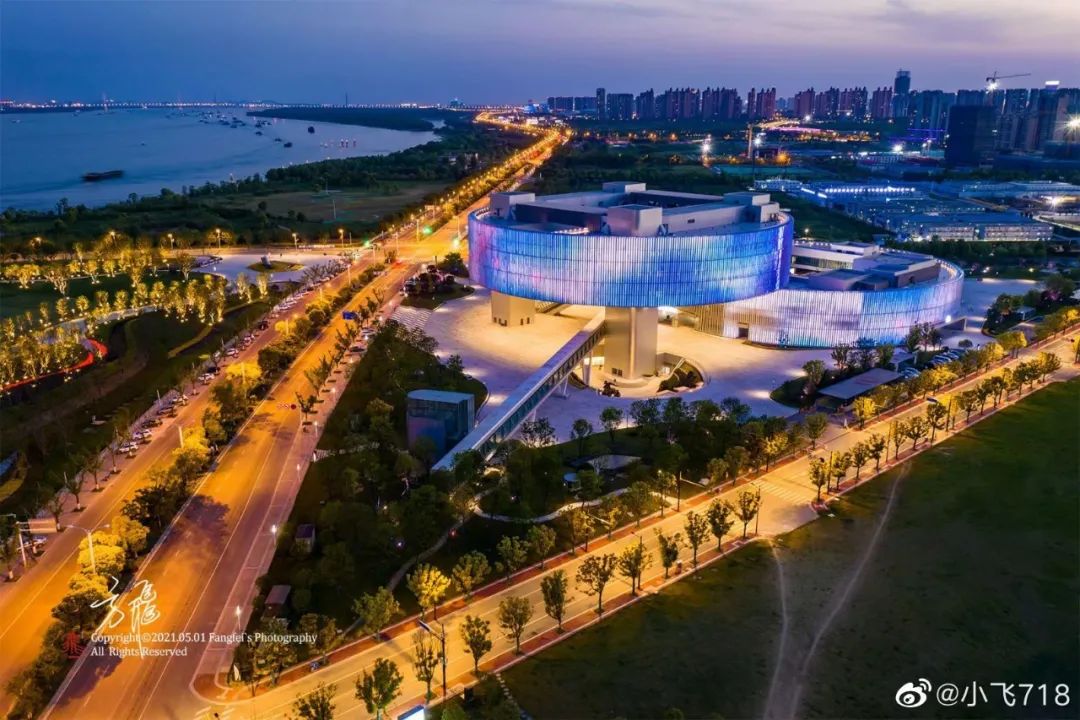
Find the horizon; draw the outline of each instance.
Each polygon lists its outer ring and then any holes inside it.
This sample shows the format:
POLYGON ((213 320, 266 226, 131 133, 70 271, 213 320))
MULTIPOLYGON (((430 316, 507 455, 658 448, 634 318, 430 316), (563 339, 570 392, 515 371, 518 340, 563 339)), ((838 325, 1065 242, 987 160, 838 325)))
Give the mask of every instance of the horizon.
POLYGON ((760 7, 738 0, 701 4, 678 0, 659 8, 640 0, 548 0, 532 3, 467 0, 450 8, 431 0, 416 0, 405 13, 397 4, 375 0, 354 4, 329 3, 169 2, 141 4, 106 2, 4 2, 0 27, 0 79, 6 100, 23 103, 99 102, 102 97, 129 102, 251 102, 341 104, 348 94, 351 104, 444 104, 457 97, 466 104, 522 104, 556 95, 589 95, 602 86, 610 93, 674 87, 775 87, 780 98, 807 88, 891 86, 898 68, 911 71, 913 90, 983 89, 987 75, 1031 74, 1003 81, 1002 89, 1039 87, 1055 79, 1064 87, 1080 86, 1080 68, 1072 56, 1068 27, 1080 26, 1080 6, 1027 6, 1019 17, 1012 2, 959 0, 942 7, 926 0, 876 0, 853 10, 840 0, 824 0, 813 7, 760 7))

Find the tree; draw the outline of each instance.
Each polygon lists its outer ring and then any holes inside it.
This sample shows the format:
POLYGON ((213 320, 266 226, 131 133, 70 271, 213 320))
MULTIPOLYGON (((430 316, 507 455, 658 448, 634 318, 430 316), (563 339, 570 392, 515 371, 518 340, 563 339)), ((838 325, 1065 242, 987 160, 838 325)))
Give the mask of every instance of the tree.
POLYGON ((870 460, 870 448, 866 442, 859 442, 854 445, 851 450, 852 465, 856 468, 856 474, 855 479, 858 480, 861 473, 861 468, 870 460))
MULTIPOLYGON (((93 608, 109 598, 108 581, 102 575, 87 575, 79 573, 73 576, 69 584, 68 592, 52 610, 52 615, 65 630, 86 631, 92 629, 101 619, 98 608, 93 608)), ((5 540, 0 538, 0 550, 6 545, 14 550, 14 535, 5 540)))
POLYGON ((1043 351, 1036 360, 1040 381, 1047 376, 1052 374, 1062 367, 1062 363, 1060 357, 1055 353, 1043 351))
POLYGON ((75 506, 74 511, 80 513, 83 509, 80 502, 80 496, 84 483, 84 477, 80 472, 76 472, 69 476, 65 473, 63 477, 63 481, 62 488, 75 499, 75 506))
POLYGON ((60 521, 64 508, 64 498, 63 491, 54 494, 45 502, 45 507, 53 518, 56 531, 60 532, 62 528, 60 521))
MULTIPOLYGON (((728 472, 733 484, 737 480, 739 475, 749 458, 749 454, 746 448, 737 445, 729 448, 725 452, 724 459, 728 467, 728 472)), ((809 433, 809 422, 807 424, 809 433)))
POLYGON ((91 476, 94 484, 94 492, 100 491, 99 477, 104 465, 103 460, 99 452, 88 451, 80 455, 79 462, 83 471, 91 476))
POLYGON ((483 655, 492 649, 492 642, 490 638, 490 622, 468 614, 460 626, 460 633, 463 641, 473 658, 474 662, 474 675, 479 676, 478 664, 483 655))
POLYGON ((654 501, 649 488, 644 482, 639 481, 631 484, 625 493, 621 496, 622 502, 627 511, 636 521, 637 527, 640 527, 641 520, 650 510, 654 501))
POLYGON ((664 576, 666 580, 669 576, 670 568, 675 564, 678 558, 679 550, 682 544, 682 538, 680 532, 669 536, 658 529, 656 531, 659 547, 661 564, 665 571, 664 576))
POLYGON ((590 596, 597 595, 597 613, 601 615, 603 610, 602 601, 603 590, 614 575, 617 563, 616 555, 611 554, 589 556, 585 559, 579 567, 576 576, 576 582, 583 587, 583 591, 590 596))
POLYGON ((540 584, 546 614, 557 621, 557 632, 562 633, 562 622, 565 612, 565 606, 569 599, 568 593, 569 581, 564 570, 559 569, 542 579, 540 584))
POLYGON ((609 443, 612 449, 614 449, 615 443, 615 431, 621 426, 624 416, 622 410, 616 407, 609 406, 603 409, 600 414, 600 420, 602 425, 607 432, 609 437, 609 443))
POLYGON ((706 517, 711 531, 718 543, 718 551, 722 548, 723 537, 730 531, 734 524, 733 515, 734 509, 728 501, 722 501, 718 499, 714 499, 710 504, 706 513, 706 517))
POLYGON ((711 458, 706 465, 706 470, 710 483, 718 487, 723 483, 727 476, 728 470, 728 464, 723 458, 711 458))
POLYGON ((826 368, 825 363, 821 360, 816 359, 807 362, 802 367, 807 379, 803 390, 803 394, 808 397, 813 395, 816 391, 825 375, 826 368))
POLYGON ((639 537, 639 542, 625 548, 618 558, 618 572, 631 581, 631 591, 635 596, 640 586, 641 578, 644 572, 652 563, 652 555, 645 548, 643 543, 639 537))
POLYGON ((292 708, 298 720, 333 720, 335 708, 333 698, 338 687, 332 683, 328 685, 320 682, 312 692, 305 696, 297 695, 292 708))
POLYGON ((686 533, 687 541, 692 551, 692 561, 695 568, 697 565, 697 555, 699 547, 704 541, 709 531, 709 525, 707 519, 691 510, 687 514, 684 524, 684 529, 686 533))
POLYGON ((937 430, 942 430, 946 429, 949 412, 947 405, 937 402, 931 402, 927 405, 926 412, 926 419, 930 426, 930 442, 933 443, 937 430))
POLYGON ((377 720, 381 720, 382 713, 399 694, 403 678, 395 663, 384 658, 378 658, 375 663, 371 674, 366 669, 356 681, 355 697, 363 701, 367 712, 375 714, 377 720))
POLYGON ((478 551, 472 551, 461 556, 451 571, 451 575, 455 584, 465 595, 466 601, 471 600, 473 589, 480 585, 490 573, 490 566, 485 555, 478 551))
POLYGON ((521 538, 514 536, 503 536, 495 547, 501 561, 496 565, 504 574, 508 581, 512 574, 525 565, 529 551, 529 543, 521 538))
POLYGON ((807 435, 811 440, 812 448, 816 448, 816 443, 818 439, 822 437, 828 425, 828 419, 826 415, 822 413, 812 413, 806 417, 805 422, 807 435))
POLYGON ((135 558, 147 548, 149 529, 138 521, 123 515, 119 515, 112 521, 110 529, 112 534, 117 538, 119 547, 123 548, 129 565, 134 562, 135 558))
POLYGON ((437 605, 449 588, 451 580, 437 568, 428 564, 420 564, 407 578, 407 586, 417 599, 422 611, 421 618, 425 616, 427 610, 436 609, 437 618, 437 605))
POLYGON ((536 448, 545 447, 554 444, 556 436, 553 426, 547 418, 540 418, 534 421, 527 421, 522 424, 520 432, 520 436, 525 445, 531 448, 536 448))
POLYGON ((919 441, 928 436, 930 428, 926 418, 918 416, 911 418, 907 424, 906 431, 908 438, 912 440, 912 446, 913 450, 918 445, 919 441))
POLYGON ((545 525, 541 525, 537 524, 532 526, 528 531, 526 537, 526 541, 533 557, 538 560, 541 568, 543 568, 545 559, 554 547, 556 540, 556 534, 553 529, 545 525))
POLYGON ((882 456, 887 450, 887 438, 874 432, 866 441, 870 456, 875 462, 875 472, 880 469, 880 461, 882 456))
POLYGON ((660 495, 659 502, 661 519, 663 518, 667 502, 666 497, 671 494, 677 491, 678 482, 675 475, 662 469, 656 471, 651 480, 654 491, 660 495))
POLYGON ((764 467, 768 471, 771 461, 779 457, 787 448, 789 443, 789 439, 787 433, 776 433, 764 439, 762 450, 766 462, 764 467))
POLYGON ((92 535, 93 541, 93 548, 91 553, 89 539, 84 537, 80 542, 78 560, 83 572, 87 574, 97 574, 103 577, 119 577, 127 565, 126 553, 115 534, 103 531, 94 531, 92 535))
POLYGON ((577 442, 578 454, 579 458, 585 454, 585 446, 589 436, 593 435, 594 429, 591 423, 587 419, 579 418, 573 422, 571 430, 571 438, 577 442))
POLYGON ((817 490, 816 502, 821 503, 821 491, 829 482, 830 475, 827 469, 825 460, 822 458, 812 458, 808 467, 808 471, 811 484, 815 486, 817 490))
POLYGON ((413 637, 413 666, 418 681, 425 683, 426 691, 425 700, 430 700, 432 696, 431 684, 442 658, 442 654, 436 639, 424 630, 418 630, 413 637))
POLYGON ((571 543, 571 554, 574 554, 579 540, 584 540, 587 546, 588 536, 592 526, 592 520, 584 511, 579 508, 574 508, 564 514, 567 521, 567 527, 571 543))
POLYGON ((520 644, 522 635, 533 614, 532 604, 527 597, 515 597, 511 596, 503 599, 499 604, 497 616, 501 627, 505 630, 508 636, 514 640, 516 653, 520 655, 520 644))
POLYGON ((381 586, 374 594, 364 594, 353 602, 352 609, 362 622, 361 627, 366 634, 371 634, 378 642, 382 631, 390 622, 393 618, 399 615, 401 611, 400 606, 389 589, 381 586))
POLYGON ((622 512, 622 506, 617 496, 609 494, 604 496, 595 507, 595 514, 607 530, 608 539, 611 539, 619 517, 622 512))
POLYGON ((261 673, 269 676, 271 684, 276 684, 281 671, 297 662, 297 644, 287 641, 289 630, 287 621, 283 618, 267 618, 258 626, 261 637, 255 649, 255 667, 260 669, 261 673))
POLYGON ((761 494, 760 489, 756 490, 741 490, 737 497, 735 507, 735 514, 742 523, 743 526, 742 537, 746 539, 747 533, 747 526, 757 515, 761 505, 761 494))
POLYGON ((852 457, 850 452, 839 452, 831 455, 828 465, 832 477, 836 482, 836 487, 839 488, 852 464, 852 457))
POLYGON ((873 418, 878 409, 874 400, 866 394, 855 399, 852 405, 852 410, 855 417, 858 421, 860 430, 864 429, 867 421, 873 418))

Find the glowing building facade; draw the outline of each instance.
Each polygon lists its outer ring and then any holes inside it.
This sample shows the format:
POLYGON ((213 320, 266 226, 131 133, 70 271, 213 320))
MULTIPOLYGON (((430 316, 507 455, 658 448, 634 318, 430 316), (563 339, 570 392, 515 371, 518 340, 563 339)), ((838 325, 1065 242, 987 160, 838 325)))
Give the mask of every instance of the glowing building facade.
POLYGON ((605 183, 599 191, 538 197, 530 193, 496 193, 487 209, 469 216, 470 278, 492 291, 492 320, 501 325, 531 324, 537 302, 602 306, 607 309, 606 367, 613 375, 635 377, 655 372, 657 308, 680 307, 701 331, 773 345, 821 348, 866 337, 879 342, 899 342, 913 323, 943 323, 957 315, 963 276, 959 269, 924 255, 896 252, 857 243, 793 244, 792 220, 766 193, 746 192, 715 196, 650 190, 642 183, 605 183))

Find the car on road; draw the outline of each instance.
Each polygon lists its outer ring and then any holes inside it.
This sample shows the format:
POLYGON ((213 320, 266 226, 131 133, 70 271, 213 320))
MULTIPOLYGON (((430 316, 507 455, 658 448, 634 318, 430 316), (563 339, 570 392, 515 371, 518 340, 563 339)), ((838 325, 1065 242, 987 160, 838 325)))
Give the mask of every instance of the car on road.
POLYGON ((117 452, 124 454, 132 455, 136 453, 138 449, 137 443, 133 442, 126 442, 122 444, 117 448, 117 452))
POLYGON ((236 357, 239 353, 236 347, 231 347, 226 350, 226 357, 236 357))

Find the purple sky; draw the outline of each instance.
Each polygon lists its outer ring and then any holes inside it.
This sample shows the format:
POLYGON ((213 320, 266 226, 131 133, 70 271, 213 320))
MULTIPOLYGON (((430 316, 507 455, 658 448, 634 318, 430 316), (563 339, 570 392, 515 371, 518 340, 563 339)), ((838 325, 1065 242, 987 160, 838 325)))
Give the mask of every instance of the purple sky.
POLYGON ((161 2, 76 2, 5 0, 0 5, 0 90, 7 99, 100 99, 103 93, 118 99, 271 99, 283 101, 341 102, 347 91, 352 102, 445 101, 456 96, 468 102, 521 102, 554 94, 591 94, 599 84, 612 92, 683 86, 776 86, 783 97, 807 86, 888 85, 899 67, 911 69, 914 89, 979 87, 994 69, 1004 74, 1031 72, 1031 76, 1002 82, 1004 87, 1036 87, 1053 78, 1066 86, 1080 86, 1080 0, 775 0, 770 3, 744 0, 360 0, 346 3, 168 0, 161 2))

